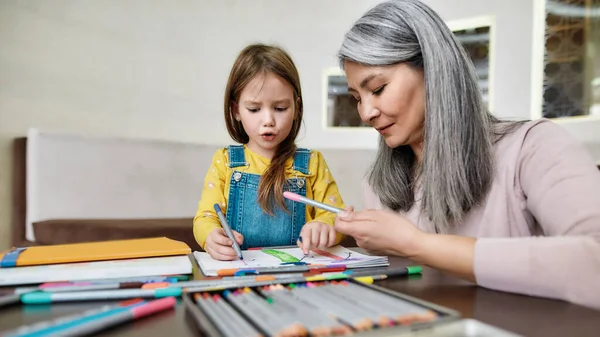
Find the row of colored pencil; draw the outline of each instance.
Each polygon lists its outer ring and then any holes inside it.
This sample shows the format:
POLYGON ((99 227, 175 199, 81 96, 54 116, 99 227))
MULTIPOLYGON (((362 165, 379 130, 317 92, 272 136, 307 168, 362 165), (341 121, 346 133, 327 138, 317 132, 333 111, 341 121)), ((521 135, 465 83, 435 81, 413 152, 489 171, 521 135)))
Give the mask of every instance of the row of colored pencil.
POLYGON ((410 302, 387 294, 374 289, 358 285, 352 282, 343 281, 309 282, 284 285, 280 284, 263 286, 252 289, 247 287, 224 291, 220 293, 212 292, 196 292, 194 297, 199 307, 221 332, 225 336, 317 336, 350 335, 356 331, 362 331, 398 325, 407 325, 417 322, 428 322, 437 319, 437 313, 410 302))

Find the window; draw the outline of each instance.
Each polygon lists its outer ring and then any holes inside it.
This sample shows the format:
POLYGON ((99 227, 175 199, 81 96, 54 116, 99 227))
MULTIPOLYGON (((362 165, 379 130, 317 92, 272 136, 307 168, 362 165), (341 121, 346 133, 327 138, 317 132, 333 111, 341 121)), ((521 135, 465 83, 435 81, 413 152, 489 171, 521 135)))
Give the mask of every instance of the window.
POLYGON ((600 115, 600 57, 599 53, 600 37, 600 0, 544 0, 545 4, 544 17, 544 37, 543 70, 542 117, 555 118, 579 116, 600 115))
POLYGON ((469 55, 474 64, 483 98, 485 104, 489 106, 489 79, 490 57, 489 53, 490 39, 490 26, 481 26, 473 28, 457 30, 454 30, 454 33, 462 44, 469 55))
POLYGON ((326 95, 327 108, 326 106, 326 127, 364 127, 369 125, 361 120, 357 110, 357 101, 348 91, 348 86, 345 74, 337 68, 327 70, 325 75, 327 92, 326 95))

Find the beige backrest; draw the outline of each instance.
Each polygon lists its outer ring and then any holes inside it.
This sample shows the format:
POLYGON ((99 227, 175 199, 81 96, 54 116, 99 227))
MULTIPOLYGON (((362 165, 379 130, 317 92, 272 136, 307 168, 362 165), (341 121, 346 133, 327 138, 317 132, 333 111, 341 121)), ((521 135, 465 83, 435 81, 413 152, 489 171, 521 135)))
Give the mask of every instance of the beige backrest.
MULTIPOLYGON (((31 224, 40 221, 56 219, 113 219, 182 218, 194 216, 202 188, 205 173, 218 146, 164 141, 103 137, 47 132, 33 129, 28 133, 27 148, 27 193, 26 238, 30 241, 36 241, 31 224)), ((321 149, 346 203, 361 209, 361 180, 376 151, 372 150, 349 150, 321 149)))

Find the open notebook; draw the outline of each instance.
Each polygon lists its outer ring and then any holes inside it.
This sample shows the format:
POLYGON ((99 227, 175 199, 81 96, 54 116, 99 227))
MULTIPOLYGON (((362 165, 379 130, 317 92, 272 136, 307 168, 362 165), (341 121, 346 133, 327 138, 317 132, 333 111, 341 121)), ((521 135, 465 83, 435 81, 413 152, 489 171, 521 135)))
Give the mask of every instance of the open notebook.
POLYGON ((245 260, 223 261, 219 261, 212 258, 208 253, 202 252, 193 252, 194 256, 204 275, 208 276, 225 275, 229 275, 221 272, 234 270, 245 271, 254 271, 261 273, 292 272, 319 266, 342 266, 349 269, 354 268, 375 267, 388 266, 389 262, 387 256, 374 256, 362 254, 338 245, 336 246, 324 249, 312 249, 306 258, 300 248, 296 247, 285 247, 252 249, 242 251, 245 260))

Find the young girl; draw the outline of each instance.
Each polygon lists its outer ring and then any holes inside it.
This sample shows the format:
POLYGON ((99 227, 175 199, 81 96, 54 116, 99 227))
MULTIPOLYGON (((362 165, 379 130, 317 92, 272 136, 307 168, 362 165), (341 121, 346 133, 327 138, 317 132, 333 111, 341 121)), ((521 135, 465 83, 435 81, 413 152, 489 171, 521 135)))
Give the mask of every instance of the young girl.
POLYGON ((299 244, 306 254, 310 246, 329 247, 341 242, 342 236, 333 229, 335 214, 283 198, 283 191, 290 191, 341 208, 345 207, 335 182, 321 153, 296 147, 295 140, 300 129, 303 115, 303 104, 298 72, 292 60, 286 52, 279 47, 257 44, 244 48, 233 65, 225 91, 224 114, 229 135, 240 144, 217 150, 205 178, 202 195, 194 222, 194 236, 201 247, 214 258, 220 260, 232 260, 237 257, 231 242, 222 228, 214 209, 215 202, 220 205, 241 249, 299 244))

